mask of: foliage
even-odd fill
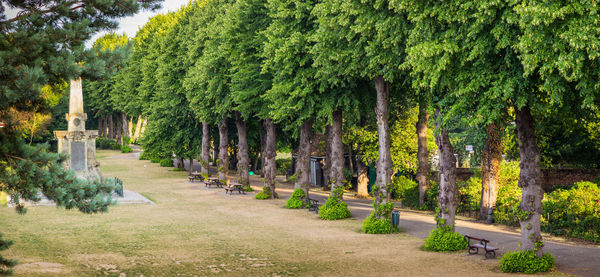
[[[398,232],[400,230],[392,226],[391,218],[391,214],[394,208],[394,203],[390,202],[381,205],[377,205],[375,201],[373,203],[374,210],[363,222],[362,231],[368,234],[382,234],[394,232]]]
[[[17,263],[17,261],[13,260],[6,259],[4,258],[0,255],[0,275],[8,275],[12,274],[12,272],[11,268],[14,267]],[[8,249],[13,243],[13,241],[9,240],[3,240],[2,237],[3,236],[0,232],[0,251],[2,251]]]
[[[401,199],[403,206],[408,207],[418,207],[419,203],[419,194],[418,183],[412,179],[403,175],[399,175],[401,176],[393,177],[393,183],[390,192],[392,199]]]
[[[7,206],[7,200],[8,196],[5,192],[1,191],[0,192],[0,207],[3,207]]]
[[[363,221],[362,229],[361,229],[364,233],[371,234],[385,234],[393,232],[397,232],[400,230],[397,228],[392,229],[392,225],[390,217],[382,218],[377,218],[373,212]]]
[[[518,226],[519,222],[517,216],[518,209],[521,199],[521,190],[518,186],[519,172],[520,172],[519,163],[515,161],[516,162],[503,162],[500,164],[499,187],[495,210],[493,216],[494,222],[514,226]]]
[[[139,160],[150,160],[150,157],[148,153],[144,151],[140,153]]]
[[[502,258],[499,263],[501,271],[511,273],[518,272],[522,273],[531,274],[539,272],[546,272],[553,268],[555,264],[555,260],[551,253],[546,253],[540,257],[537,256],[534,251],[528,250],[523,251],[518,251],[506,253]]]
[[[268,186],[263,186],[262,192],[259,192],[255,197],[256,199],[261,200],[270,199],[272,195],[272,192],[270,187]],[[276,193],[274,198],[279,198],[278,193],[277,195]]]
[[[423,209],[428,210],[435,210],[439,205],[438,206],[439,187],[439,183],[432,180],[430,182],[429,188],[426,190],[425,195],[425,199],[423,207]]]
[[[335,220],[347,218],[351,217],[351,213],[347,206],[347,205],[344,201],[339,198],[343,195],[343,188],[338,186],[332,193],[324,205],[319,208],[319,218],[326,220]]]
[[[586,182],[579,182],[569,189],[558,189],[546,195],[543,204],[542,230],[558,235],[565,235],[569,237],[574,237],[596,242],[600,242],[600,189],[597,184]]]
[[[294,191],[286,203],[286,208],[291,209],[297,209],[302,208],[304,207],[306,195],[304,190],[298,188],[294,190]]]
[[[102,149],[115,150],[121,150],[121,144],[120,146],[117,140],[116,140],[103,137],[98,137],[96,140],[96,148]]]
[[[173,167],[173,160],[170,158],[164,158],[166,159],[161,159],[159,163],[161,167]]]
[[[281,159],[276,159],[276,163],[277,173],[281,175],[283,175],[287,174],[288,170],[292,168],[292,159],[290,158],[279,158]]]
[[[448,252],[466,249],[468,244],[463,235],[457,232],[452,231],[451,226],[446,226],[442,227],[438,227],[431,231],[429,235],[425,240],[425,244],[424,249],[429,251],[444,252]]]
[[[480,177],[472,177],[465,181],[457,182],[457,185],[460,203],[457,212],[470,212],[479,211],[480,208],[481,196],[482,181]]]
[[[122,145],[121,148],[120,147],[122,153],[130,153],[134,150],[128,145]]]

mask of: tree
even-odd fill
[[[393,10],[388,1],[367,2],[358,0],[349,1],[335,0],[326,0],[316,5],[314,12],[318,18],[319,28],[315,35],[316,43],[313,52],[315,56],[315,65],[319,68],[322,75],[335,85],[344,84],[349,84],[360,78],[366,78],[372,80],[377,93],[377,98],[375,111],[377,120],[379,147],[379,152],[377,162],[377,183],[376,202],[377,206],[385,204],[390,201],[390,190],[392,170],[392,160],[390,150],[389,127],[388,119],[389,111],[390,83],[397,82],[403,82],[399,67],[404,61],[404,43],[409,25],[407,20],[403,19],[404,15]],[[390,211],[377,216],[386,217]]]

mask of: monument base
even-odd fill
[[[96,149],[96,139],[98,136],[98,130],[88,130],[86,131],[55,131],[54,133],[58,141],[58,152],[63,153],[70,154],[70,158],[64,161],[64,168],[73,170],[79,178],[90,180],[97,180],[104,181],[95,155]]]

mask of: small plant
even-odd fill
[[[449,252],[466,249],[468,246],[468,244],[464,237],[458,232],[454,232],[450,226],[440,226],[431,231],[430,235],[426,238],[425,243],[424,249],[429,251],[442,252]]]
[[[306,197],[304,190],[303,190],[299,188],[295,189],[291,196],[286,203],[286,208],[291,209],[296,209],[303,208],[304,206],[304,200]]]
[[[263,200],[271,198],[272,194],[271,188],[268,186],[263,186],[263,191],[259,193],[254,197],[259,200]],[[273,198],[279,198],[277,194],[275,192],[275,197]]]
[[[362,231],[368,234],[384,234],[392,232],[397,232],[400,230],[397,228],[393,228],[391,220],[391,213],[394,208],[394,204],[390,202],[377,206],[375,200],[373,204],[375,210],[363,221]]]
[[[252,192],[255,190],[249,185],[245,187],[244,188],[246,192]]]
[[[327,199],[326,203],[321,207],[319,209],[319,218],[327,220],[335,220],[347,218],[351,217],[351,213],[347,206],[347,204],[340,199],[343,194],[343,187],[337,187],[333,192],[331,196]]]
[[[499,264],[501,271],[506,272],[518,272],[522,273],[531,274],[539,272],[546,272],[552,269],[555,264],[555,260],[551,253],[546,253],[542,255],[544,256],[539,257],[531,250],[522,250],[520,251],[510,252],[505,254],[502,258]]]
[[[133,151],[131,147],[128,145],[122,145],[121,148],[120,147],[122,153],[129,153]]]
[[[142,152],[139,157],[139,160],[150,160],[150,159],[149,155],[145,152]]]
[[[161,159],[159,163],[161,167],[172,167],[173,165],[173,160],[169,158],[165,158],[167,159]]]

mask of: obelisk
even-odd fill
[[[66,153],[71,157],[64,162],[64,168],[74,170],[78,177],[90,180],[95,179],[103,180],[99,168],[99,164],[96,160],[95,151],[98,134],[98,130],[85,130],[85,123],[87,115],[84,111],[82,85],[82,81],[80,77],[76,80],[70,80],[70,87],[69,112],[66,116],[68,123],[68,131],[55,131],[54,133],[58,140],[58,149],[59,153]]]

